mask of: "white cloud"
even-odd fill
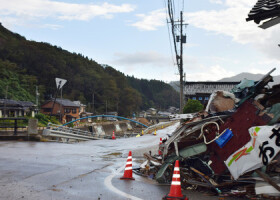
[[[280,68],[277,66],[280,66],[280,60],[274,59],[262,59],[262,60],[251,63],[250,67],[249,65],[249,71],[247,72],[254,73],[258,73],[265,74],[267,73],[274,68],[276,68],[276,69],[272,74],[273,76],[280,75]]]
[[[221,0],[210,0],[210,3],[219,4],[223,4],[223,1]]]
[[[177,73],[178,73],[177,66],[173,65],[170,55],[166,55],[153,51],[145,52],[123,53],[115,53],[115,59],[110,61],[105,60],[101,62],[107,63],[127,75],[133,76],[139,78],[152,79],[168,81],[179,80]]]
[[[254,74],[264,74],[264,71],[261,69],[254,68],[250,68],[248,72]]]
[[[136,27],[140,30],[149,31],[157,30],[158,27],[161,27],[166,25],[166,14],[164,9],[160,9],[153,11],[148,14],[137,14],[136,16],[141,20],[137,22],[130,25]]]
[[[280,28],[279,24],[274,27],[264,30],[258,27],[258,25],[251,21],[247,23],[245,19],[248,17],[249,10],[250,11],[256,2],[255,0],[226,0],[225,4],[226,8],[221,10],[200,11],[187,13],[186,18],[189,24],[196,27],[218,34],[222,34],[230,37],[236,42],[242,44],[248,44],[260,50],[264,53],[271,57],[280,59],[279,54],[279,47],[276,47],[280,40]]]
[[[171,61],[170,57],[165,56],[154,51],[149,51],[151,52],[145,52],[125,53],[115,53],[116,58],[117,56],[116,60],[113,61],[115,64],[127,66],[134,66],[153,65],[154,67],[158,67],[173,66]]]
[[[84,21],[89,20],[95,17],[100,16],[107,18],[111,18],[113,14],[118,13],[125,13],[130,12],[134,10],[134,6],[129,4],[115,5],[107,3],[99,4],[86,4],[68,3],[55,1],[45,0],[14,0],[10,1],[4,0],[0,0],[0,16],[4,17],[11,16],[18,19],[28,19],[45,18],[49,18],[47,17],[63,20],[80,20]]]
[[[53,24],[46,24],[39,26],[43,28],[48,28],[53,30],[57,30],[63,27],[64,26]]]
[[[255,24],[246,22],[245,19],[251,7],[240,6],[244,4],[225,4],[228,6],[226,9],[222,10],[200,11],[191,13],[187,13],[186,17],[190,25],[220,34],[223,34],[232,37],[234,41],[238,42],[242,44],[250,43],[258,41],[263,41],[267,39],[270,35],[269,33],[265,33],[259,28]]]
[[[235,75],[235,73],[222,67],[218,65],[214,65],[216,66],[206,67],[205,66],[203,70],[199,70],[195,72],[190,73],[186,72],[186,81],[216,81],[225,77],[230,77]]]

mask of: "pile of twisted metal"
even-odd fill
[[[280,84],[270,87],[268,83],[273,82],[273,78],[270,74],[275,70],[275,68],[258,81],[244,80],[234,87],[231,92],[217,91],[212,94],[205,110],[194,115],[194,118],[182,121],[175,131],[166,138],[164,138],[162,143],[159,148],[159,155],[152,155],[145,153],[144,155],[147,160],[137,169],[133,172],[153,178],[158,182],[166,184],[171,182],[175,159],[180,161],[181,183],[183,189],[191,189],[203,191],[216,195],[223,196],[234,196],[258,199],[279,199],[280,197],[280,123]]]

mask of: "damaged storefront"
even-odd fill
[[[147,159],[139,168],[134,170],[135,173],[150,177],[160,183],[169,184],[172,179],[172,175],[175,161],[179,159],[180,163],[181,183],[182,189],[189,189],[203,191],[207,191],[209,195],[228,196],[265,199],[279,199],[280,195],[280,121],[280,84],[270,87],[269,83],[274,81],[270,74],[276,69],[273,69],[261,79],[257,81],[244,80],[233,88],[231,92],[217,91],[212,94],[206,108],[203,112],[196,113],[193,118],[181,122],[178,128],[168,137],[163,139],[162,143],[159,148],[159,155],[151,155],[145,152],[144,157]]]

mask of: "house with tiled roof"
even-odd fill
[[[26,114],[31,114],[29,115],[34,116],[35,108],[35,104],[31,102],[27,101],[20,101],[9,99],[0,99],[0,117],[22,117],[28,115]]]
[[[207,105],[209,99],[211,94],[216,91],[222,90],[223,91],[231,91],[231,89],[235,86],[241,82],[222,82],[216,81],[218,82],[210,81],[196,82],[188,81],[190,82],[185,82],[184,89],[185,100],[188,101],[188,99],[191,99],[200,101],[202,105]]]
[[[52,116],[56,116],[58,120],[59,120],[63,123],[64,123],[80,118],[79,115],[79,110],[80,106],[70,100],[66,99],[61,99],[59,98],[54,101],[54,99],[46,101],[46,102],[41,105],[41,113],[48,115],[50,115],[52,112]]]

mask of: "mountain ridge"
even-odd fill
[[[72,100],[78,100],[87,105],[88,111],[95,111],[95,114],[103,114],[108,111],[118,111],[120,115],[128,116],[135,112],[151,107],[160,108],[166,108],[169,106],[179,107],[179,95],[170,85],[163,82],[164,81],[138,79],[128,76],[108,65],[102,65],[93,60],[86,57],[79,53],[72,53],[57,46],[49,44],[45,42],[38,42],[26,40],[25,37],[10,31],[0,24],[0,98],[4,98],[7,94],[9,99],[29,101],[35,102],[35,89],[38,85],[40,96],[40,103],[51,98],[56,92],[55,78],[67,79],[67,82],[63,88],[63,97]],[[167,98],[171,96],[175,98]]]

